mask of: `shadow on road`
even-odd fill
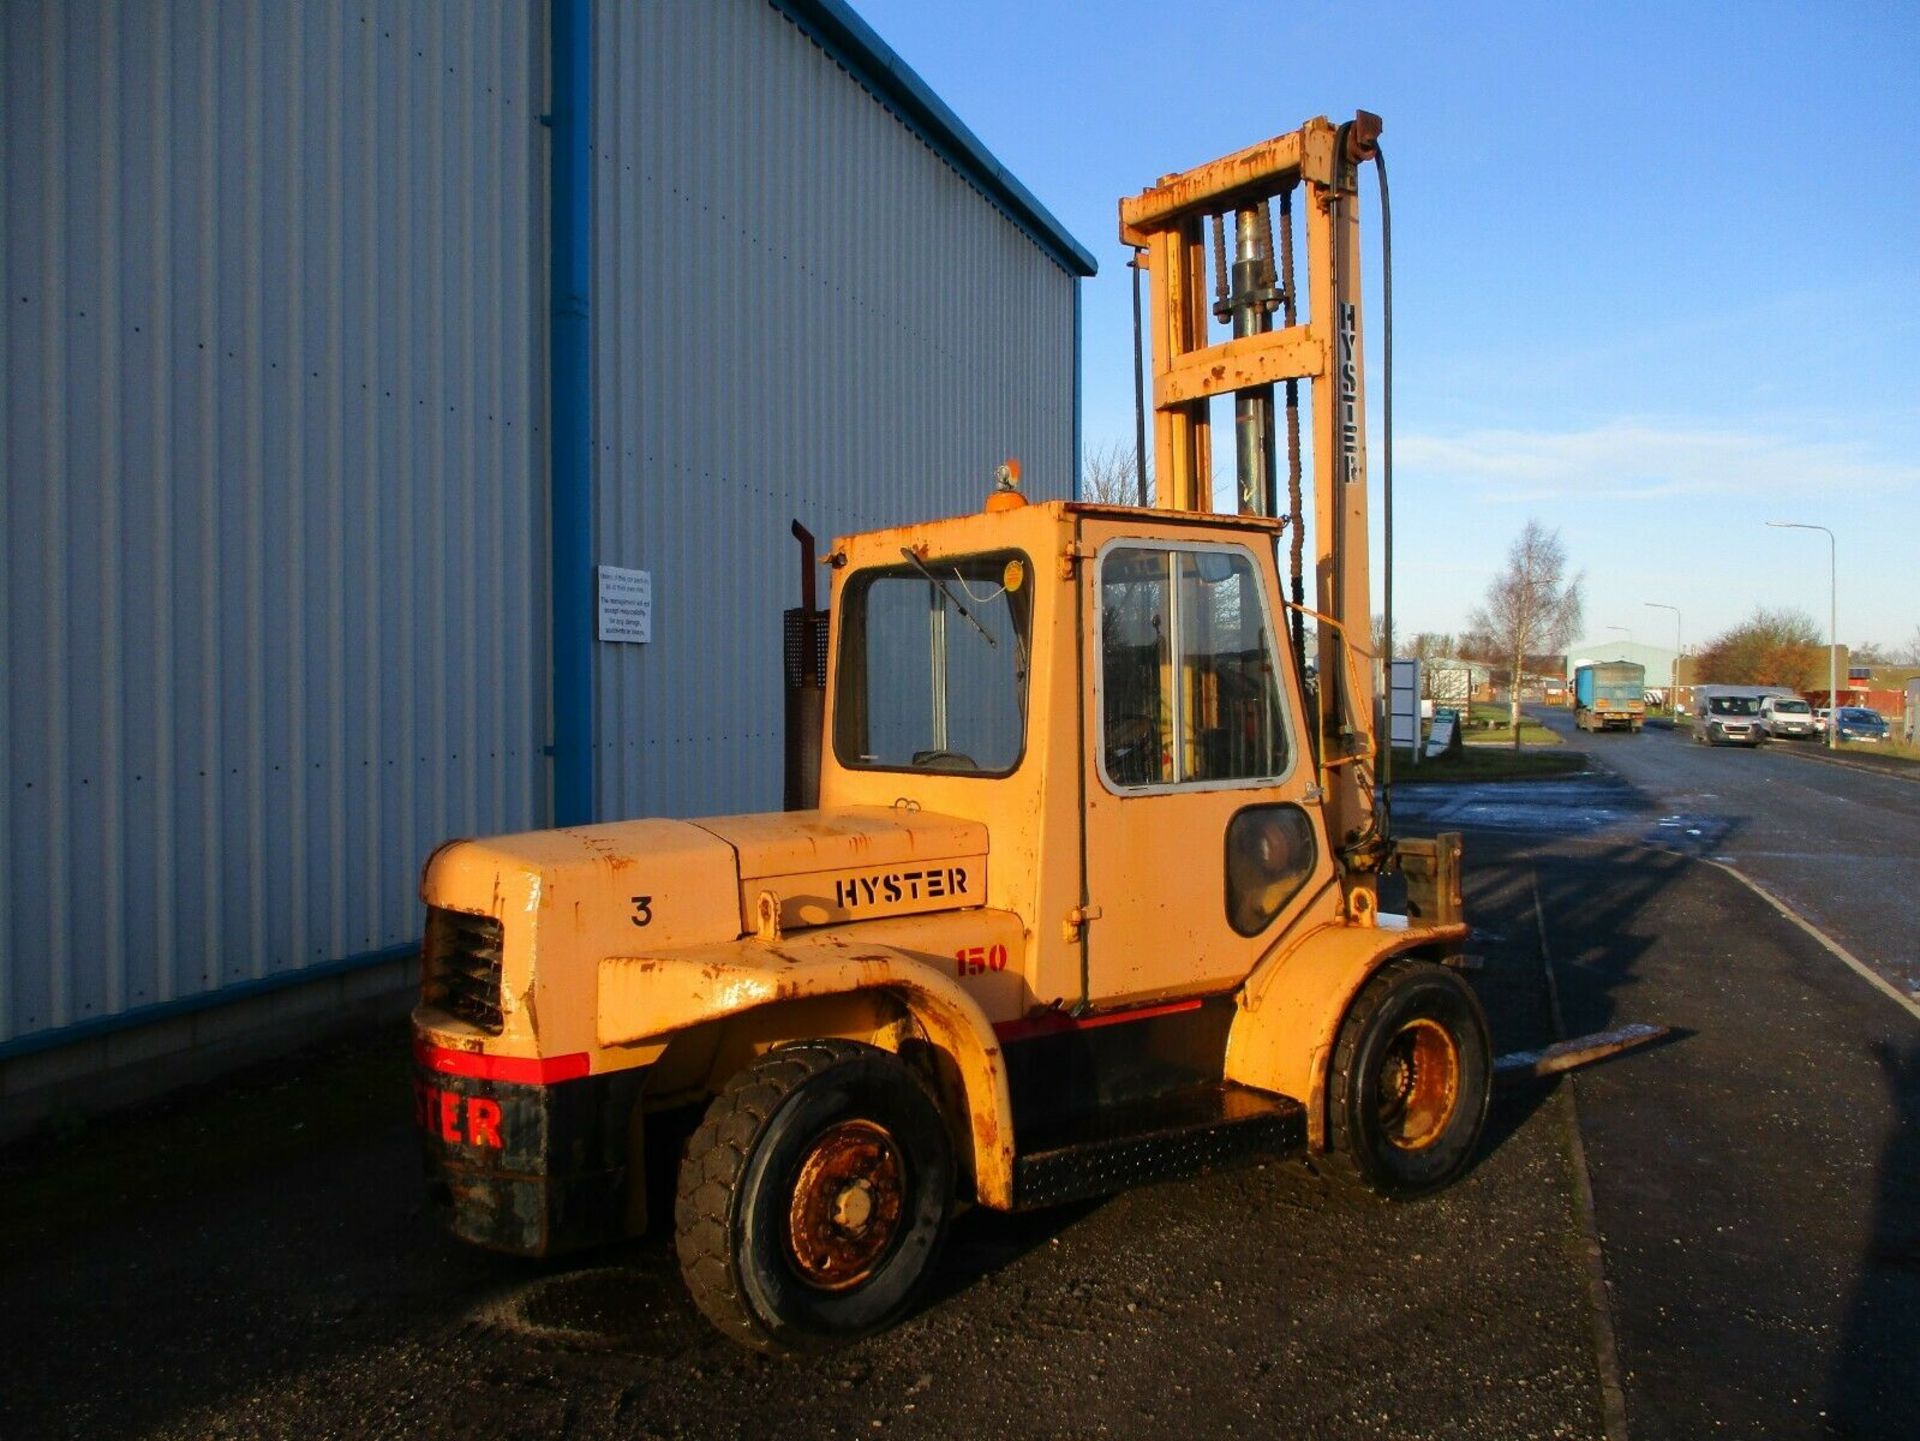
[[[1665,1022],[1662,1016],[1637,1013],[1633,998],[1640,962],[1660,938],[1644,922],[1654,898],[1681,881],[1692,862],[1684,855],[1631,843],[1582,845],[1580,870],[1556,868],[1546,847],[1478,837],[1468,859],[1468,909],[1482,966],[1473,981],[1486,1009],[1497,1053],[1539,1049],[1572,1035],[1605,1030],[1628,1021]],[[1495,1096],[1481,1155],[1491,1155],[1557,1092],[1558,1078],[1504,1086]],[[1556,1018],[1547,958],[1565,985],[1570,969],[1581,1003],[1574,1015]],[[1594,873],[1606,877],[1604,887],[1591,884]]]
[[[1646,922],[1651,904],[1660,893],[1680,883],[1694,862],[1682,854],[1631,844],[1596,847],[1582,855],[1579,867],[1537,865],[1530,872],[1538,886],[1541,910],[1552,919],[1545,942],[1557,972],[1573,974],[1583,998],[1578,1030],[1603,1030],[1628,1020],[1653,1020],[1657,1017],[1630,1015],[1624,1002],[1638,985],[1638,970],[1647,953],[1665,938]],[[1592,884],[1596,870],[1606,877],[1603,887]]]
[[[1841,1436],[1880,1435],[1888,1417],[1910,1413],[1916,1356],[1920,1354],[1920,1190],[1920,1043],[1878,1043],[1873,1049],[1894,1113],[1893,1129],[1877,1166],[1877,1186],[1869,1240],[1849,1305],[1848,1319],[1825,1405]]]

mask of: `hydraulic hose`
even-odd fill
[[[1376,168],[1381,212],[1380,223],[1382,262],[1382,363],[1383,597],[1383,649],[1385,653],[1388,720],[1387,744],[1382,748],[1380,780],[1379,829],[1381,840],[1391,842],[1392,712],[1394,530],[1393,479],[1393,335],[1391,222],[1388,177],[1384,153],[1375,139],[1373,159]],[[1416,695],[1413,739],[1416,749],[1420,743],[1418,699]]]

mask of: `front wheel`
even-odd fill
[[[1456,1179],[1469,1164],[1483,1128],[1491,1094],[1491,1045],[1483,1012],[1471,989],[1452,971],[1431,962],[1402,958],[1388,963],[1364,986],[1343,1024],[1328,1080],[1332,1168],[1341,1178],[1380,1195],[1404,1199],[1436,1190]]]
[[[682,1160],[676,1204],[676,1252],[693,1301],[719,1330],[743,1345],[768,1352],[821,1351],[882,1330],[904,1316],[930,1270],[946,1228],[954,1187],[953,1147],[928,1084],[894,1054],[845,1040],[815,1040],[776,1048],[735,1076],[711,1105]]]

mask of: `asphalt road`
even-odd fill
[[[1920,872],[1920,786],[1788,752],[1710,750],[1664,732],[1576,737],[1602,770],[1564,783],[1408,789],[1397,810],[1409,830],[1472,826],[1472,859],[1532,888],[1570,1033],[1647,1019],[1677,1027],[1681,1038],[1663,1048],[1584,1073],[1573,1081],[1626,1411],[1624,1433],[1633,1437],[1911,1436],[1912,1357],[1920,1353],[1920,1006],[1875,989],[1808,932],[1770,916],[1741,874],[1825,923],[1856,958],[1906,992],[1913,973],[1912,876]]]
[[[1920,995],[1920,766],[1910,778],[1828,760],[1812,743],[1782,741],[1755,748],[1705,746],[1672,729],[1578,734],[1565,710],[1544,708],[1532,713],[1628,788],[1578,784],[1582,802],[1543,822],[1527,792],[1518,811],[1502,796],[1463,792],[1440,799],[1446,813],[1421,800],[1413,812],[1431,824],[1452,823],[1509,832],[1571,834],[1642,844],[1719,861],[1751,877],[1908,994]]]
[[[1920,1320],[1920,1019],[1868,985],[1729,875],[1664,838],[1667,790],[1638,791],[1615,773],[1542,786],[1403,793],[1408,829],[1467,823],[1477,985],[1503,1050],[1540,1045],[1555,1034],[1547,960],[1570,1031],[1647,1018],[1680,1027],[1676,1041],[1562,1081],[1503,1092],[1477,1166],[1445,1196],[1403,1207],[1351,1199],[1298,1163],[1266,1165],[1028,1217],[963,1216],[926,1309],[893,1333],[823,1360],[778,1363],[738,1352],[711,1334],[682,1295],[668,1247],[653,1238],[566,1264],[526,1264],[469,1251],[438,1235],[421,1202],[400,1029],[154,1110],[82,1127],[53,1144],[0,1156],[0,1436],[1022,1436],[1907,1437]],[[1724,797],[1722,781],[1687,782],[1684,767],[1770,758],[1698,754],[1665,739],[1678,794]]]

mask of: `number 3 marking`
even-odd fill
[[[652,896],[634,896],[630,898],[634,909],[630,919],[635,927],[645,927],[651,924],[653,917],[651,906]]]

